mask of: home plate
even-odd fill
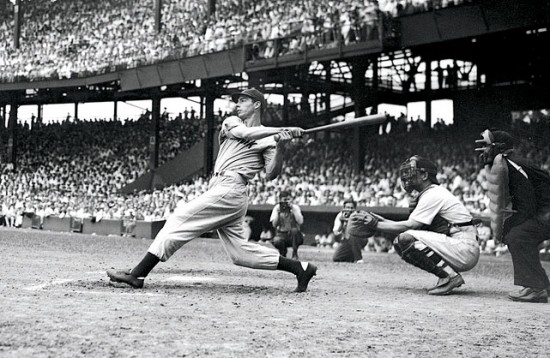
[[[170,277],[163,281],[179,282],[186,283],[195,283],[210,282],[218,280],[216,278],[208,277],[200,277],[180,276],[174,276]]]

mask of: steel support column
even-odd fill
[[[155,31],[159,34],[162,28],[162,0],[154,0],[154,13],[155,27]]]
[[[6,127],[6,107],[3,103],[0,107],[0,134]]]
[[[38,104],[37,107],[37,112],[36,125],[39,126],[43,123],[43,104]]]
[[[18,105],[15,101],[10,104],[10,111],[8,123],[8,135],[7,158],[7,163],[11,164],[14,171],[16,169],[17,155],[17,140],[16,142],[17,134],[17,127],[18,109]]]
[[[326,90],[324,100],[325,113],[330,113],[331,103],[331,96],[332,88],[331,81],[332,83],[331,65],[331,61],[327,61],[322,64],[325,70],[325,76]],[[326,123],[326,125],[330,123],[332,118],[329,117],[331,116],[327,116]]]
[[[432,72],[431,66],[432,60],[428,59],[424,62],[426,62],[425,81],[425,89],[427,94],[425,103],[426,109],[425,107],[426,117],[426,125],[429,130],[432,126],[432,92],[431,74]]]
[[[154,96],[152,99],[151,126],[149,141],[149,166],[151,171],[154,171],[158,167],[159,163],[159,146],[160,132],[161,98],[158,96]]]
[[[288,86],[289,78],[289,72],[288,68],[283,68],[283,99],[282,120],[284,126],[288,125],[289,119],[289,107],[290,105],[288,96],[289,94]]]
[[[369,64],[364,60],[356,60],[351,63],[352,81],[351,95],[354,103],[355,118],[366,115],[366,87],[365,74]],[[365,159],[364,161],[366,142],[366,130],[363,126],[358,128],[352,129],[353,133],[353,165],[356,172],[362,171],[364,167]]]
[[[14,15],[13,38],[13,44],[15,49],[19,49],[20,43],[21,23],[23,16],[22,17],[23,11],[23,5],[21,0],[16,0],[14,6]]]
[[[372,109],[370,114],[378,114],[378,108],[379,100],[378,96],[379,86],[379,61],[378,55],[371,60],[373,76],[372,81],[372,87],[369,93],[372,99]]]
[[[203,84],[205,87],[205,117],[207,128],[204,144],[205,142],[204,154],[205,152],[204,161],[204,175],[210,175],[214,167],[214,146],[216,125],[214,111],[214,102],[216,97],[216,93],[215,81],[211,80],[204,80]]]

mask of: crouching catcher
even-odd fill
[[[395,250],[404,261],[413,265],[438,277],[436,285],[428,290],[429,295],[446,295],[464,284],[464,280],[460,273],[471,269],[477,264],[479,257],[479,246],[477,240],[477,230],[471,215],[464,205],[446,189],[440,186],[436,177],[437,168],[434,163],[420,156],[413,156],[402,164],[400,168],[400,176],[403,187],[409,193],[419,193],[411,203],[409,216],[407,220],[401,221],[393,221],[371,213],[376,219],[376,229],[385,232],[397,234],[394,243]]]

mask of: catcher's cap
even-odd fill
[[[437,165],[433,162],[428,159],[418,155],[413,155],[405,164],[409,164],[411,169],[418,169],[424,171],[428,173],[428,177],[432,183],[439,185],[440,184],[437,178]]]
[[[238,93],[235,93],[231,95],[232,100],[236,103],[238,102],[239,97],[244,96],[251,98],[256,101],[259,101],[261,104],[261,111],[263,112],[266,110],[267,106],[267,102],[264,97],[263,93],[262,93],[258,90],[255,88],[250,88]]]

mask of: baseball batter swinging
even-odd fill
[[[180,202],[152,243],[148,251],[140,263],[129,271],[108,270],[107,274],[111,281],[126,284],[135,288],[142,288],[145,278],[156,265],[169,259],[182,246],[206,232],[216,229],[227,253],[236,265],[257,269],[282,270],[295,274],[298,282],[295,292],[305,292],[311,279],[316,273],[317,267],[310,263],[293,260],[280,256],[277,250],[248,241],[244,238],[243,219],[247,211],[248,203],[247,184],[259,171],[265,168],[267,178],[271,180],[277,177],[282,170],[284,153],[287,145],[292,138],[303,136],[303,129],[296,127],[279,128],[261,126],[261,117],[266,108],[267,103],[262,93],[253,87],[231,96],[236,103],[237,116],[230,116],[224,120],[219,137],[220,147],[213,174],[209,184],[209,190],[199,197],[187,203]],[[273,137],[278,134],[278,141]]]

